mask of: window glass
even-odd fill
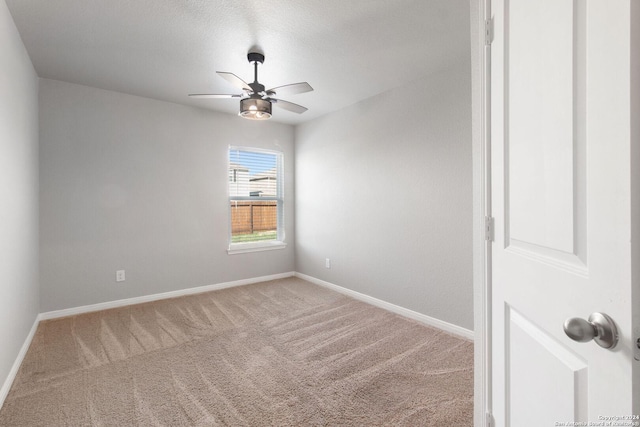
[[[229,184],[230,222],[230,248],[237,244],[284,241],[283,225],[282,164],[282,153],[273,151],[231,147],[229,151]]]

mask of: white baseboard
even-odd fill
[[[332,283],[321,280],[311,276],[296,272],[295,276],[310,282],[333,290],[378,307],[382,308],[400,315],[439,329],[466,339],[472,341],[474,340],[474,331],[422,314],[388,302],[336,285]]]
[[[125,299],[59,310],[46,312],[39,315],[40,320],[45,320],[59,318],[91,312],[137,304],[165,299],[206,292],[256,283],[295,276],[295,272],[283,273],[240,280],[191,288]]]
[[[7,396],[14,381],[20,367],[29,348],[38,326],[40,319],[40,314],[35,319],[31,329],[20,350],[9,373],[0,389],[0,407],[1,409]]]

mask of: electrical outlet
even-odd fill
[[[328,269],[332,268],[331,267],[331,262],[329,258],[326,258],[325,261],[325,267]]]
[[[121,282],[125,281],[125,270],[120,270],[116,271],[116,282]]]

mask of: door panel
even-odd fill
[[[587,420],[587,400],[586,387],[588,383],[588,366],[585,360],[568,349],[548,332],[541,329],[534,323],[507,305],[506,309],[507,329],[506,340],[508,389],[507,404],[508,418],[513,426],[527,426],[534,420],[541,425],[553,426],[562,420]]]
[[[509,4],[510,12],[504,23],[509,29],[510,38],[506,47],[506,60],[507,132],[505,144],[508,152],[508,188],[509,238],[527,244],[533,250],[534,246],[574,254],[574,104],[573,97],[575,76],[573,52],[574,42],[573,32],[574,20],[572,1],[544,0],[511,0]],[[538,200],[535,204],[530,203],[531,199]]]

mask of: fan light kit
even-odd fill
[[[270,118],[272,114],[272,107],[270,102],[262,99],[260,96],[252,95],[251,97],[240,100],[240,111],[239,115],[244,118],[255,120],[265,120]]]
[[[253,83],[247,83],[233,73],[225,72],[217,72],[218,75],[243,91],[242,94],[189,94],[190,97],[199,98],[225,99],[228,98],[240,98],[240,108],[239,115],[244,118],[254,120],[268,120],[272,115],[272,104],[292,112],[300,114],[306,112],[307,108],[290,102],[272,97],[277,94],[295,94],[313,91],[313,88],[306,82],[302,82],[275,87],[271,89],[265,90],[265,86],[258,82],[258,63],[262,64],[265,58],[263,54],[255,52],[250,52],[247,56],[249,62],[254,64],[254,79]]]

